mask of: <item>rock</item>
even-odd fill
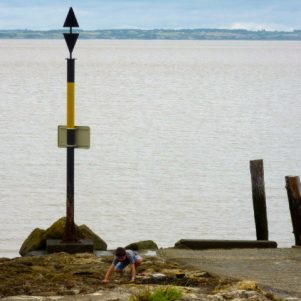
[[[202,271],[203,272],[198,272],[193,275],[196,277],[210,277],[211,276],[208,272]]]
[[[157,280],[162,280],[166,278],[167,276],[165,274],[161,273],[154,273],[156,274],[152,274],[151,277],[152,279]]]
[[[187,301],[267,301],[276,300],[271,293],[268,300],[266,293],[260,290],[254,291],[255,286],[254,282],[229,279],[224,280],[213,275],[204,282],[201,276],[194,279],[186,276],[195,275],[195,270],[180,265],[160,257],[146,257],[142,265],[144,276],[137,276],[134,284],[130,282],[130,271],[126,271],[122,278],[118,273],[114,273],[109,284],[102,284],[101,281],[112,261],[112,255],[100,258],[91,253],[69,254],[61,252],[42,256],[20,257],[9,259],[1,259],[0,288],[0,299],[10,301],[53,301],[59,300],[70,301],[100,301],[128,301],[130,297],[159,287],[163,289],[171,286],[176,287],[183,291],[184,297],[180,300]]]
[[[42,239],[45,232],[46,231],[38,228],[35,229],[34,229],[23,243],[19,251],[19,253],[22,257],[23,256],[31,251],[36,250],[45,249],[46,245],[46,241]]]
[[[154,241],[150,240],[145,240],[147,241],[141,241],[130,244],[129,245],[125,247],[125,249],[129,249],[138,251],[139,250],[158,250],[158,246],[157,245]]]
[[[88,227],[85,225],[81,225],[77,228],[79,229],[79,234],[80,238],[84,238],[92,240],[92,241],[94,245],[94,249],[97,250],[103,251],[107,250],[107,245],[105,241],[103,240],[97,235]]]
[[[243,280],[243,281],[238,282],[238,286],[240,290],[256,290],[254,291],[258,290],[258,286],[256,282],[254,281],[247,280]]]
[[[27,239],[23,243],[19,251],[19,255],[23,256],[34,251],[45,250],[46,248],[46,243],[47,239],[62,239],[64,234],[65,228],[66,218],[62,217],[50,226],[48,229],[44,230],[37,228],[31,232]],[[107,244],[97,235],[89,228],[85,225],[79,226],[75,225],[75,228],[78,238],[84,238],[92,240],[94,245],[94,249],[99,250],[107,250]]]
[[[0,258],[0,264],[6,262],[11,261],[9,260],[11,259],[7,258],[3,257],[5,258]]]
[[[62,217],[50,226],[45,232],[43,238],[46,242],[47,239],[62,239],[64,234],[65,229],[66,219],[65,217]],[[75,225],[76,232],[78,233],[77,228],[79,228]]]

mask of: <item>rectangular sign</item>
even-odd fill
[[[82,148],[89,149],[90,147],[90,128],[87,126],[75,126],[75,148]],[[59,124],[58,129],[58,147],[62,148],[66,148],[67,146],[67,127]]]

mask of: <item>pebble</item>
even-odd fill
[[[156,274],[152,274],[151,277],[152,278],[155,280],[161,280],[166,278],[167,276],[165,274],[161,273],[154,273]]]

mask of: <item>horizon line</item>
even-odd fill
[[[281,32],[288,33],[292,32],[301,31],[301,29],[281,30],[277,30],[261,29],[255,30],[243,28],[205,28],[200,27],[196,28],[188,28],[185,27],[181,28],[154,28],[150,29],[140,28],[116,28],[94,29],[75,29],[74,27],[74,30],[79,31],[101,31],[112,30],[110,31],[119,30],[138,30],[145,31],[166,30],[173,31],[190,30],[216,30],[237,31],[258,32]],[[14,29],[1,29],[0,27],[0,31],[28,31],[35,32],[39,31],[39,32],[60,31],[65,31],[65,29],[28,29],[26,28],[22,29],[18,28]]]

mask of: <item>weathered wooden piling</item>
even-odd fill
[[[254,248],[277,248],[277,244],[275,241],[255,240],[210,240],[188,239],[182,239],[175,243],[175,248],[188,249],[198,250],[211,249],[236,249],[234,248],[242,249],[249,248],[247,249]]]
[[[301,246],[301,189],[300,180],[298,176],[286,176],[285,178],[289,204],[290,211],[292,222],[293,227],[293,231],[295,238],[295,245],[297,246]]]
[[[263,160],[250,160],[250,169],[252,185],[252,191],[253,203],[256,232],[257,240],[268,240],[268,223],[267,218],[266,201],[265,188],[264,177],[264,173]]]

